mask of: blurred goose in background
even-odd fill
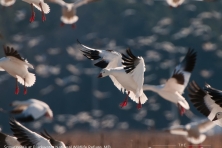
[[[98,77],[100,78],[112,75],[114,78],[115,76],[116,82],[117,80],[126,91],[127,92],[127,96],[121,105],[120,103],[121,107],[127,106],[128,96],[134,101],[137,103],[137,107],[139,110],[142,106],[148,99],[144,93],[143,92],[143,85],[144,79],[145,65],[144,61],[142,57],[137,57],[133,55],[130,49],[127,49],[126,52],[129,55],[127,56],[123,54],[122,53],[122,57],[123,63],[122,61],[123,66],[114,68],[106,68],[102,69],[102,70]]]
[[[99,1],[97,0],[77,0],[73,3],[67,3],[62,0],[49,0],[49,1],[59,4],[61,7],[62,5],[62,14],[61,19],[60,17],[62,24],[61,22],[61,26],[64,26],[66,24],[72,24],[72,28],[76,28],[76,25],[75,24],[78,20],[79,19],[77,15],[76,14],[76,9],[81,6],[89,3],[92,2]]]
[[[28,99],[30,100],[22,101],[14,101],[10,104],[15,108],[10,111],[11,114],[14,114],[21,115],[17,118],[16,118],[18,121],[23,122],[30,122],[38,119],[44,116],[48,118],[53,118],[53,113],[49,106],[46,103],[39,100],[33,99]]]
[[[199,144],[198,148],[199,147],[200,148],[202,147],[201,144],[206,139],[206,135],[202,133],[204,133],[213,128],[215,125],[212,121],[206,120],[208,121],[204,121],[197,123],[199,122],[190,123],[184,126],[175,126],[171,127],[168,129],[166,131],[172,134],[185,136],[185,137],[190,144],[189,148],[192,148],[192,144]]]
[[[0,147],[3,148],[7,146],[7,147],[11,146],[12,147],[21,146],[16,137],[13,137],[8,135],[1,132],[0,133]]]
[[[31,73],[29,73],[28,68],[30,68],[34,69],[33,67],[28,61],[21,57],[19,53],[13,48],[8,47],[4,46],[4,52],[6,57],[1,58],[0,61],[0,71],[6,71],[12,76],[16,78],[16,85],[15,94],[18,94],[19,92],[18,82],[24,85],[24,94],[28,93],[27,92],[27,88],[25,87],[30,87],[33,85],[34,85],[36,79],[35,74]]]
[[[48,14],[50,11],[50,6],[49,8],[48,4],[45,3],[44,0],[21,0],[30,4],[32,13],[31,14],[30,20],[29,20],[31,24],[35,19],[35,16],[34,7],[38,9],[38,10],[42,12],[42,20],[43,22],[46,21],[46,17],[45,14]]]
[[[185,0],[166,0],[167,4],[172,7],[177,7],[181,5],[183,3],[184,3]]]
[[[203,89],[200,88],[195,81],[191,81],[189,87],[188,86],[189,95],[190,99],[196,109],[210,120],[214,122],[216,124],[222,127],[222,91],[211,87],[209,84],[205,84],[205,88]]]
[[[143,83],[143,78],[145,67],[142,68],[142,65],[145,66],[144,62],[142,57],[135,57],[131,52],[129,48],[127,51],[130,56],[132,56],[128,58],[125,54],[123,58],[122,54],[116,51],[112,50],[106,50],[94,49],[86,46],[82,44],[77,40],[77,41],[82,47],[84,47],[79,50],[82,51],[84,56],[91,60],[95,61],[94,65],[103,69],[101,73],[100,72],[99,77],[109,76],[116,87],[122,92],[126,91],[127,95],[123,102],[119,106],[123,107],[127,105],[128,96],[133,100],[138,103],[138,108],[141,108],[141,104],[143,104],[146,102],[147,98],[144,93],[140,90],[140,92],[136,92],[137,90],[135,90],[131,93],[132,92],[128,90],[135,89],[135,88],[128,88],[128,86],[124,87],[122,83],[116,78],[121,79],[117,74],[117,77],[112,74],[111,74],[107,71],[115,71],[115,67],[117,72],[119,71],[122,77],[123,76],[127,76],[122,80],[124,81],[126,77],[127,77],[131,80],[126,83],[130,83],[132,81],[132,86],[134,83],[137,88],[138,83]],[[134,91],[137,93],[135,98]],[[139,80],[135,82],[134,78]],[[141,95],[140,99],[137,98]],[[122,61],[124,61],[124,64],[122,64]],[[140,75],[142,77],[136,77]],[[141,73],[138,72],[139,69]],[[138,93],[140,94],[138,97]],[[135,77],[132,79],[130,78]],[[141,86],[138,86],[139,91],[139,87]],[[129,89],[127,90],[125,88]]]
[[[182,116],[185,112],[185,110],[189,110],[189,105],[186,100],[182,95],[189,81],[190,77],[195,65],[196,61],[196,56],[197,56],[193,49],[188,49],[188,51],[185,57],[180,64],[176,66],[172,75],[165,84],[159,85],[152,85],[144,84],[143,88],[144,92],[146,90],[150,90],[157,93],[163,98],[178,105],[179,111],[180,109],[180,113]]]
[[[62,148],[66,148],[66,147],[63,142],[59,141],[60,142],[56,143],[60,145],[52,145],[49,140],[34,132],[25,127],[15,120],[13,119],[11,119],[10,122],[11,130],[13,131],[14,135],[21,144],[23,146],[33,146],[40,147],[54,148],[54,146],[57,147]]]
[[[11,6],[17,1],[15,0],[0,0],[0,4],[5,7]]]

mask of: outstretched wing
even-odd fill
[[[135,95],[140,95],[136,97],[138,97],[143,93],[143,89],[142,89],[144,81],[144,77],[145,65],[144,61],[142,57],[138,57],[134,56],[129,48],[126,51],[126,53],[129,55],[127,56],[123,54],[122,53],[122,58],[123,62],[122,63],[124,67],[124,69],[127,74],[131,74],[133,78],[137,85],[137,93],[140,93]]]
[[[43,137],[38,134],[34,132],[33,132],[25,127],[15,120],[13,119],[11,119],[10,122],[11,130],[12,130],[14,134],[13,134],[21,144],[23,146],[46,146],[50,148],[53,148],[49,141]]]
[[[76,0],[74,3],[74,5],[76,8],[89,3],[91,2],[95,2],[100,0]]]
[[[205,89],[209,95],[210,95],[212,100],[214,100],[215,103],[221,107],[222,107],[222,91],[211,87],[210,85],[206,83],[205,86],[206,88]]]
[[[122,61],[122,57],[120,53],[112,50],[104,50],[94,49],[86,46],[82,44],[77,40],[77,42],[83,47],[79,50],[82,51],[84,56],[91,60],[93,60],[95,61],[94,65],[101,68],[114,68],[122,66],[121,61]]]
[[[172,89],[177,91],[181,94],[182,94],[188,83],[192,72],[195,66],[196,61],[196,57],[197,55],[194,49],[189,48],[187,53],[185,57],[180,64],[179,64],[175,67],[174,72],[172,76],[168,81],[169,81],[169,88],[173,88]],[[168,85],[167,83],[166,85]]]

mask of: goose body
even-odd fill
[[[18,84],[17,86],[17,81],[23,85],[24,85],[24,94],[28,93],[27,92],[26,87],[30,87],[33,85],[34,85],[36,78],[34,74],[29,72],[28,69],[28,68],[32,68],[33,70],[33,66],[32,65],[28,63],[28,61],[24,59],[19,55],[17,51],[12,48],[8,47],[4,47],[5,57],[1,58],[0,61],[0,71],[6,71],[12,76],[15,78],[16,78],[16,89],[15,94],[17,94],[19,93]]]
[[[17,1],[15,0],[0,0],[0,4],[5,7],[11,6]]]
[[[181,135],[185,137],[190,144],[190,145],[195,144],[201,144],[206,139],[206,135],[204,133],[206,132],[215,126],[215,125],[212,121],[206,120],[208,121],[203,121],[199,123],[198,122],[190,123],[184,126],[181,125],[181,126],[172,127],[167,130],[169,133],[177,135]]]
[[[185,0],[166,0],[167,4],[172,7],[177,7],[183,4]]]
[[[192,81],[189,86],[188,88],[189,94],[190,99],[195,108],[201,113],[216,124],[222,127],[222,91],[211,87],[209,84],[206,84],[204,89],[201,89],[199,85],[194,81]]]
[[[15,108],[11,111],[12,114],[16,114],[20,116],[16,119],[19,121],[24,122],[28,122],[36,120],[42,117],[43,116],[50,118],[54,117],[53,116],[53,113],[49,106],[44,102],[34,99],[28,99],[30,100],[22,101],[14,101],[10,104]]]
[[[182,95],[189,81],[191,74],[192,70],[193,71],[196,61],[196,53],[193,49],[189,49],[185,57],[182,61],[181,63],[176,66],[172,75],[165,84],[161,85],[152,85],[144,84],[143,88],[144,92],[145,90],[149,90],[153,91],[157,93],[163,98],[173,103],[177,104],[180,110],[180,114],[183,115],[186,109],[187,110],[190,108],[189,105],[186,100]]]
[[[85,4],[87,4],[91,2],[98,1],[96,0],[77,0],[73,3],[67,3],[62,0],[49,0],[52,2],[59,4],[62,8],[62,14],[60,18],[60,19],[62,23],[62,27],[65,24],[72,24],[72,27],[75,28],[75,24],[78,20],[80,18],[76,15],[77,9],[77,8]]]
[[[35,19],[35,16],[34,7],[40,11],[41,11],[42,15],[42,20],[43,22],[46,21],[46,17],[45,14],[48,14],[50,12],[50,8],[48,4],[43,1],[45,0],[21,0],[23,1],[29,4],[30,4],[31,8],[31,12],[32,10],[31,15],[30,20],[29,20],[31,24]]]
[[[102,70],[98,77],[102,77],[109,76],[113,82],[113,83],[119,90],[123,92],[125,91],[127,94],[126,98],[123,103],[119,106],[123,107],[127,105],[127,103],[128,95],[134,102],[138,103],[138,107],[138,108],[142,107],[139,104],[143,104],[146,102],[147,98],[145,94],[143,92],[142,87],[144,79],[145,64],[143,58],[141,57],[136,57],[131,53],[130,49],[127,50],[128,54],[132,57],[128,57],[116,51],[112,50],[106,50],[94,49],[86,46],[82,44],[78,41],[82,48],[80,49],[83,53],[83,55],[89,59],[94,61],[94,65],[103,69]],[[123,65],[122,63],[123,60]]]

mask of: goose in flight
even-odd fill
[[[222,91],[214,88],[209,85],[210,84],[205,84],[205,88],[203,89],[200,88],[195,81],[191,81],[190,84],[188,88],[190,100],[193,104],[196,109],[210,120],[214,122],[216,124],[222,127]]]
[[[123,107],[127,105],[128,95],[134,102],[138,103],[137,108],[141,108],[141,104],[143,104],[146,102],[147,98],[142,89],[141,88],[144,80],[144,76],[145,66],[144,61],[142,57],[135,57],[132,53],[130,49],[127,49],[127,52],[128,56],[123,55],[120,53],[113,50],[106,50],[94,49],[86,46],[82,44],[78,41],[79,43],[83,48],[79,49],[83,52],[83,55],[89,59],[94,61],[94,65],[103,69],[99,75],[98,77],[102,77],[109,76],[113,82],[116,87],[122,92],[126,91],[127,95],[123,102],[119,106]],[[124,77],[124,79],[121,78]],[[123,65],[122,63],[123,60]]]
[[[182,116],[185,112],[185,110],[189,110],[189,105],[186,100],[182,95],[189,81],[190,77],[195,65],[196,61],[196,52],[192,49],[188,49],[188,51],[185,57],[180,64],[176,66],[174,70],[172,75],[165,84],[159,85],[152,85],[144,84],[143,88],[144,92],[145,90],[149,90],[153,91],[157,93],[163,98],[178,105],[179,111],[180,109],[180,113]]]
[[[53,113],[49,106],[46,103],[39,100],[33,99],[29,99],[25,101],[19,101],[17,100],[12,102],[11,105],[13,107],[14,107],[10,112],[11,114],[15,114],[20,116],[17,118],[16,119],[21,122],[30,122],[38,119],[44,116],[48,118],[53,118]]]
[[[216,125],[211,121],[207,120],[206,122],[206,120],[199,123],[197,122],[194,123],[190,123],[184,126],[174,126],[166,130],[168,132],[172,134],[179,135],[181,135],[185,137],[190,144],[189,148],[193,148],[192,147],[193,144],[198,145],[196,144],[200,145],[197,147],[201,148],[202,147],[201,144],[206,139],[206,135],[204,133],[213,128]]]
[[[0,4],[5,7],[8,7],[13,5],[16,1],[17,0],[0,0]]]
[[[123,54],[122,53],[122,57],[123,63],[122,61],[123,66],[114,68],[106,68],[102,69],[102,70],[98,77],[100,78],[112,75],[115,78],[125,90],[127,92],[127,96],[121,105],[120,103],[121,107],[127,106],[128,96],[134,101],[137,103],[137,108],[140,109],[144,103],[148,100],[146,96],[143,92],[143,85],[144,79],[145,65],[144,61],[142,57],[135,57],[129,48],[125,52],[129,55],[127,56]]]
[[[63,142],[55,140],[48,139],[32,131],[25,127],[15,120],[13,119],[11,119],[10,122],[11,130],[12,130],[14,134],[13,134],[21,144],[23,146],[33,146],[41,148],[43,147],[52,148],[57,147],[62,148],[66,148],[65,144]],[[51,143],[51,141],[55,141],[58,143]],[[59,145],[54,145],[57,144]]]
[[[78,7],[82,6],[83,5],[87,4],[91,2],[97,1],[99,0],[77,0],[73,3],[67,3],[62,0],[49,0],[49,1],[59,4],[62,8],[62,15],[60,19],[62,23],[61,22],[61,26],[64,26],[66,24],[72,24],[72,28],[76,28],[76,25],[75,24],[78,20],[79,19],[77,15],[76,14],[77,11],[76,11]]]
[[[5,57],[1,58],[0,61],[0,71],[6,71],[12,76],[15,78],[16,78],[16,85],[15,94],[18,94],[19,92],[18,82],[24,85],[24,94],[28,93],[27,92],[27,88],[25,87],[30,87],[33,85],[34,85],[36,78],[34,74],[29,72],[28,69],[29,68],[35,69],[33,67],[28,61],[21,57],[19,53],[13,48],[8,47],[4,46],[4,49]]]
[[[50,12],[50,8],[48,4],[43,1],[45,0],[21,0],[28,3],[29,3],[31,7],[31,12],[32,10],[31,15],[30,20],[29,20],[31,24],[35,19],[35,16],[34,7],[38,9],[40,12],[41,10],[42,16],[42,20],[43,22],[46,21],[46,17],[45,14],[48,14]]]

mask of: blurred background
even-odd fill
[[[25,123],[24,125],[29,127],[35,131],[40,131],[44,128],[51,132],[62,134],[79,130],[95,132],[106,131],[157,131],[174,124],[184,124],[204,118],[193,106],[189,100],[188,93],[186,89],[184,95],[191,107],[191,111],[195,114],[189,113],[181,118],[178,114],[177,106],[163,99],[153,92],[146,91],[145,93],[149,99],[143,106],[141,110],[136,110],[136,103],[130,100],[127,107],[121,109],[119,105],[125,97],[113,84],[108,77],[101,79],[96,78],[100,69],[93,66],[92,62],[82,55],[79,49],[80,47],[76,41],[78,39],[85,45],[94,48],[115,50],[122,52],[129,47],[135,55],[142,56],[146,62],[145,83],[157,85],[165,82],[169,77],[176,64],[180,62],[186,53],[189,47],[194,48],[197,52],[197,62],[190,80],[195,80],[201,87],[206,82],[215,88],[222,89],[221,81],[222,69],[222,22],[221,1],[211,2],[187,1],[177,8],[170,8],[164,1],[142,0],[138,1],[134,0],[101,0],[99,1],[85,5],[77,9],[77,13],[79,20],[76,24],[76,29],[72,29],[71,25],[60,26],[61,6],[50,2],[50,13],[46,15],[47,19],[44,23],[41,20],[41,12],[35,9],[36,14],[36,18],[34,22],[30,24],[29,19],[31,15],[31,9],[29,4],[18,0],[12,7],[0,7],[0,44],[11,46],[18,50],[21,55],[34,65],[35,69],[29,71],[36,74],[37,80],[34,86],[28,89],[27,95],[23,95],[22,90],[22,85],[19,85],[21,91],[19,95],[14,95],[15,85],[15,79],[4,72],[0,72],[0,107],[6,110],[11,109],[9,105],[13,100],[25,100],[31,98],[39,99],[47,103],[53,111],[55,118],[51,121],[43,118],[32,123]],[[4,132],[11,132],[9,127],[7,115],[0,113],[0,126]],[[222,128],[215,126],[217,132],[222,132]],[[1,57],[4,57],[3,48],[0,52]]]

